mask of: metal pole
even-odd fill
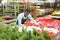
[[[15,18],[16,16],[16,4],[14,4],[15,14]]]
[[[2,3],[3,9],[3,16],[4,14],[4,5]]]

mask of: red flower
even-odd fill
[[[42,33],[42,31],[41,30],[37,30],[37,32],[40,36]]]
[[[51,38],[55,38],[56,37],[54,33],[52,32],[49,33],[49,34]]]

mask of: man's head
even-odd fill
[[[30,12],[30,10],[26,9],[24,12],[24,16],[27,16]]]

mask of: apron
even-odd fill
[[[21,24],[24,24],[27,19],[22,18]],[[17,26],[19,23],[17,19],[16,24]]]
[[[18,19],[16,22],[16,25],[18,25]]]
[[[22,19],[21,24],[24,24],[27,19]]]

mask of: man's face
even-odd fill
[[[24,16],[28,16],[29,12],[27,11],[25,11],[24,14]]]

